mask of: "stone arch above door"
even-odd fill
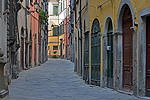
[[[96,17],[96,20],[95,18],[92,24],[91,34],[94,33],[101,32],[99,22],[99,21]]]
[[[133,23],[135,20],[134,17],[135,19],[133,8],[130,0],[122,0],[119,7],[117,17],[117,31],[120,31],[122,34],[122,27],[119,26],[122,26],[122,20],[125,8],[127,7],[125,6],[129,6],[131,12],[132,18]],[[133,24],[134,27],[134,23]]]
[[[105,36],[108,31],[108,28],[110,20],[112,21],[112,29],[114,29],[112,16],[110,14],[108,15],[107,16],[105,20],[104,31]]]

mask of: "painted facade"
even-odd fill
[[[1,64],[0,71],[0,98],[2,98],[8,95],[9,93],[8,85],[10,85],[12,79],[15,79],[19,77],[19,72],[30,68],[41,63],[43,63],[47,60],[47,56],[48,32],[48,24],[46,19],[43,28],[43,30],[39,30],[39,10],[36,11],[34,8],[34,4],[37,0],[25,0],[21,1],[17,0],[1,0],[0,3],[0,26],[1,30],[0,34],[2,38],[0,40],[1,40],[0,45],[0,66]],[[38,46],[40,43],[38,37],[38,36],[41,31],[45,34],[40,34],[40,39],[42,35],[42,39],[44,42],[44,48],[43,50],[38,52]],[[43,9],[47,14],[48,1],[38,1],[38,4],[45,4],[39,8]],[[44,56],[43,61],[38,60],[38,56],[42,53],[40,52],[44,52]],[[36,47],[32,48],[34,44]],[[35,64],[34,60],[35,61],[37,62]]]
[[[29,13],[26,12],[27,8],[31,7],[30,6],[29,0],[24,0],[26,1],[20,2],[21,6],[21,8],[18,13],[18,29],[19,33],[20,47],[18,51],[17,61],[18,61],[20,68],[19,66],[19,71],[21,71],[25,69],[29,68],[29,47],[28,43],[29,45],[30,28],[30,24],[29,20],[30,22],[30,17]],[[28,10],[29,12],[29,9]]]
[[[66,5],[68,4],[66,0],[60,0],[59,2],[55,0],[54,1],[50,1],[49,4],[49,36],[48,53],[49,57],[54,57],[67,58],[66,55],[68,54],[69,56],[68,50],[69,48],[67,43],[69,43],[68,34],[68,26],[67,22],[69,21],[66,16],[67,15],[66,10]],[[57,13],[57,14],[54,13],[58,12]],[[56,8],[57,6],[57,10]],[[66,51],[67,49],[68,51]],[[57,53],[54,53],[55,52]]]
[[[38,66],[38,56],[39,50],[38,52],[39,48],[38,50],[39,46],[38,44],[39,40],[39,22],[38,24],[39,17],[39,13],[37,13],[34,8],[33,3],[36,1],[34,0],[32,0],[34,1],[30,3],[33,5],[30,5],[30,11],[35,11],[35,12],[31,12],[30,16],[30,20],[32,33],[32,62],[31,63],[32,67]],[[39,0],[36,0],[37,2],[38,4],[39,2]],[[39,9],[38,10],[39,12]]]
[[[75,51],[74,49],[75,63],[75,70],[89,84],[98,85],[102,87],[106,87],[111,88],[118,91],[124,91],[132,94],[136,96],[149,96],[149,66],[148,59],[149,51],[148,53],[149,43],[149,11],[150,3],[146,0],[142,1],[138,0],[95,0],[97,1],[89,0],[77,0],[73,2],[75,2],[74,13],[74,45]]]
[[[40,34],[38,43],[39,45],[39,52],[38,57],[39,55],[38,59],[39,65],[47,61],[48,57],[47,55],[48,53],[48,47],[47,49],[48,45],[48,19],[44,22],[43,26],[40,22],[39,25],[39,36]],[[48,1],[42,0],[40,0],[40,6],[41,10],[43,10],[48,16]]]

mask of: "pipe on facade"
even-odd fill
[[[80,22],[79,23],[80,33],[81,37],[78,38],[81,38],[77,40],[79,41],[80,39],[81,43],[81,71],[80,69],[81,73],[80,71],[82,77],[82,21],[81,16],[82,18],[81,14],[82,10],[81,9],[81,0],[80,1],[80,5],[79,10],[80,8],[79,13],[79,18]],[[78,36],[79,36],[79,35],[78,34]]]

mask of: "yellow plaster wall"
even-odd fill
[[[48,44],[49,42],[48,47],[49,45],[48,55],[51,54],[49,55],[60,55],[59,50],[59,37],[57,36],[49,36],[48,42],[49,40]],[[53,50],[53,46],[58,46],[58,50]],[[55,54],[53,52],[53,51],[57,51],[57,53]]]
[[[100,27],[102,34],[104,34],[104,27],[106,18],[108,14],[111,15],[111,16],[113,20],[113,30],[116,29],[117,23],[117,17],[120,4],[122,0],[111,0],[105,4],[100,8],[98,10],[98,4],[102,4],[107,1],[105,0],[88,0],[89,14],[89,24],[86,25],[90,26],[88,28],[90,32],[91,33],[92,24],[95,18],[99,19]],[[130,0],[133,8],[133,10],[134,12],[136,7],[136,17],[135,21],[139,22],[139,14],[138,16],[139,10],[141,10],[145,8],[150,7],[150,1],[148,0]],[[91,49],[89,49],[89,73],[91,73]],[[103,63],[103,55],[102,57],[103,48],[101,47],[101,74],[102,76],[103,65],[102,67]],[[139,29],[138,27],[134,27],[137,29],[137,40],[138,42],[139,40]],[[91,48],[91,34],[89,36],[89,48]],[[103,37],[101,37],[101,45],[102,47],[103,41]],[[137,51],[138,53],[139,47],[139,45],[137,41]],[[81,1],[84,3],[86,0]],[[138,54],[137,53],[137,58],[138,58]]]
[[[64,44],[64,49],[62,44],[62,47],[63,49],[62,50],[62,54],[65,55],[65,33],[64,33],[60,35],[59,38],[59,51],[60,49],[60,45],[61,41],[60,40],[62,39],[64,41],[61,43]]]

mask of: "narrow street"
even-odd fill
[[[49,59],[46,63],[38,67],[33,68],[29,70],[21,72],[19,78],[15,80],[12,80],[12,82],[10,86],[9,87],[9,96],[6,97],[1,100],[139,100],[139,99],[133,96],[128,95],[120,93],[117,92],[106,88],[102,88],[85,84],[83,80],[73,71],[73,63],[67,60],[55,59]]]

